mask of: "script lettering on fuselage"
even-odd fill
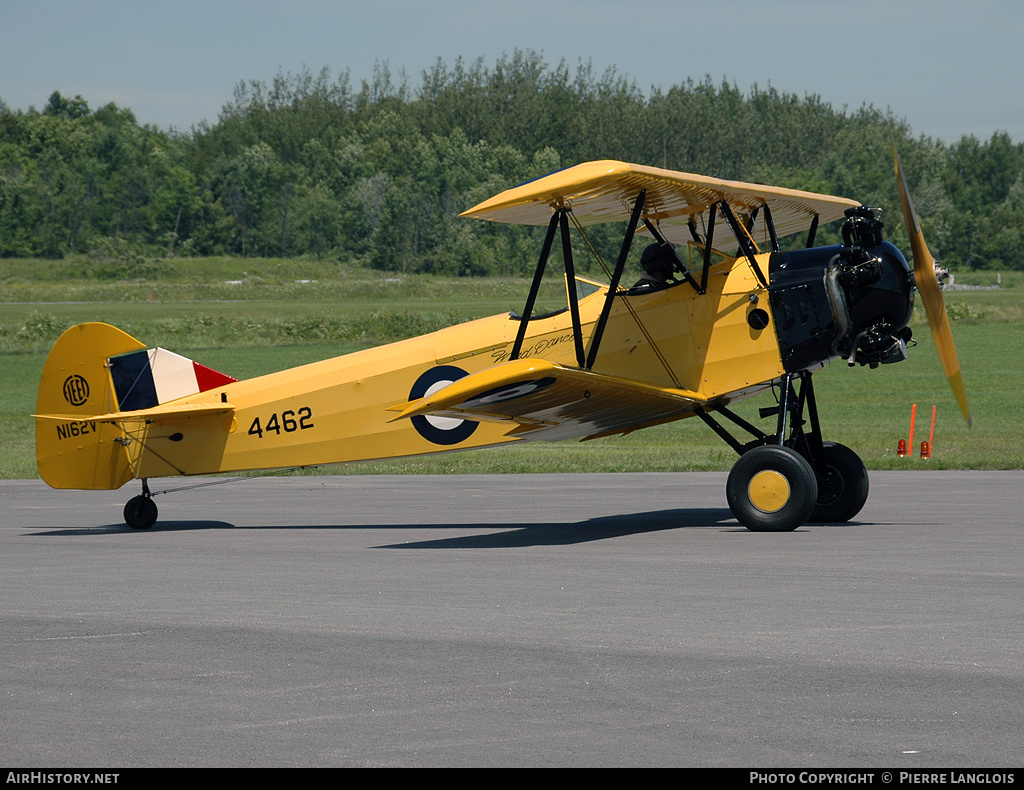
[[[569,342],[573,342],[574,335],[569,333],[558,337],[542,339],[537,341],[531,346],[522,348],[518,358],[523,359],[539,356],[564,343]],[[511,353],[511,343],[506,349],[495,351],[492,355],[492,359],[494,363],[498,363],[508,361]]]

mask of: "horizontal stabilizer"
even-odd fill
[[[162,405],[146,409],[114,412],[89,418],[89,422],[108,424],[118,424],[130,422],[152,424],[169,424],[182,420],[230,413],[234,411],[234,406],[228,403],[218,402],[216,403],[198,403]],[[66,421],[80,421],[82,416],[71,414],[36,414],[32,416],[38,420]]]
[[[659,388],[586,370],[566,367],[542,360],[527,359],[509,362],[463,378],[425,397],[392,408],[401,412],[396,419],[418,416],[446,417],[486,422],[508,422],[516,425],[510,433],[531,439],[555,440],[596,436],[622,432],[681,417],[707,401],[696,392]]]

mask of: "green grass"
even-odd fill
[[[107,321],[153,345],[162,345],[241,379],[432,330],[457,321],[521,308],[529,285],[527,280],[405,277],[311,262],[215,259],[175,262],[148,280],[118,281],[89,275],[85,262],[0,261],[0,431],[0,478],[35,477],[33,421],[36,388],[47,350],[62,330],[81,321]],[[974,420],[970,430],[963,424],[922,318],[915,315],[914,330],[920,341],[906,362],[873,370],[836,363],[814,377],[825,437],[854,447],[871,469],[1023,469],[1024,368],[1017,357],[1024,346],[1024,278],[1008,272],[998,290],[959,290],[946,294]],[[728,470],[736,455],[698,420],[686,420],[622,436],[579,443],[532,443],[472,452],[323,468],[328,473],[419,473]],[[928,437],[932,405],[938,407],[932,459],[896,457],[897,440],[908,435],[911,407],[917,403],[916,445]],[[756,410],[772,401],[763,396],[736,405],[741,415],[761,425]],[[994,285],[993,273],[957,274],[957,284]],[[561,287],[555,278],[548,286],[548,302],[557,303]]]

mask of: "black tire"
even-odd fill
[[[818,494],[816,477],[809,463],[793,449],[777,445],[766,445],[753,448],[740,457],[730,472],[727,483],[727,500],[733,514],[748,530],[762,532],[779,532],[792,531],[807,521],[814,509]]]
[[[136,530],[145,530],[153,526],[157,520],[158,510],[151,497],[140,495],[129,500],[126,504],[123,511],[124,520],[129,527]]]
[[[851,449],[841,444],[826,442],[824,448],[825,469],[822,477],[818,481],[818,494],[816,504],[811,516],[812,521],[839,523],[849,521],[860,512],[868,497],[869,489],[868,474],[865,466],[859,456]]]

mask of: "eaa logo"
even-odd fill
[[[89,396],[89,387],[87,381],[82,377],[74,373],[66,379],[63,385],[63,393],[64,397],[68,403],[74,406],[81,406],[85,404]]]

